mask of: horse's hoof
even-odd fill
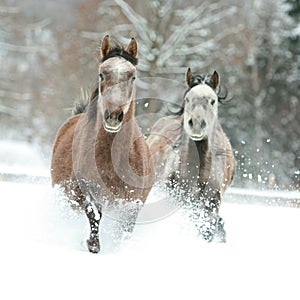
[[[89,239],[87,240],[87,244],[88,248],[91,253],[99,253],[100,249],[100,243],[98,238],[92,238],[94,239]]]
[[[226,232],[224,228],[224,222],[222,218],[219,218],[217,225],[217,228],[215,236],[217,238],[215,238],[217,242],[222,243],[226,243]]]
[[[226,233],[223,229],[223,231],[219,232],[216,233],[214,237],[214,241],[220,243],[226,243]]]
[[[212,232],[208,231],[204,232],[201,233],[203,239],[207,242],[212,242],[214,236]]]

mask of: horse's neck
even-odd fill
[[[212,170],[212,156],[211,141],[207,139],[200,141],[194,141],[184,134],[182,138],[182,144],[188,145],[185,149],[182,154],[183,159],[187,161],[191,166],[191,163],[194,168],[197,164],[198,172],[198,182],[202,184],[207,182]]]
[[[212,165],[212,152],[210,146],[210,142],[207,138],[206,140],[200,141],[195,142],[198,152],[200,162],[199,175],[199,182],[206,184],[211,173]]]
[[[124,155],[128,155],[134,141],[140,134],[140,132],[135,119],[134,112],[134,103],[132,102],[128,111],[124,118],[121,130],[114,134],[109,133],[104,129],[101,121],[97,123],[98,130],[97,139],[96,143],[98,144],[97,151],[99,151],[103,154],[103,153],[107,153],[106,157],[108,161],[114,160],[114,164],[118,164],[118,160],[122,158]],[[120,155],[114,155],[117,151]]]
[[[123,128],[126,128],[126,136],[129,138],[134,135],[136,130],[135,111],[135,105],[134,101],[131,101],[129,108],[127,112],[124,117],[122,128],[117,134],[118,135],[122,134],[123,136],[124,132]],[[103,112],[102,115],[98,109],[97,112],[97,116],[91,126],[93,126],[96,131],[101,133],[101,135],[96,138],[105,138],[108,142],[112,142],[114,139],[115,134],[108,133],[104,130],[103,125]]]

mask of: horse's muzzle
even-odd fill
[[[205,120],[200,120],[191,117],[185,125],[185,130],[192,140],[196,141],[200,141],[204,139],[207,135],[206,134],[206,125],[207,125]]]
[[[114,133],[119,131],[121,127],[124,117],[124,115],[123,110],[116,110],[112,112],[110,112],[107,108],[104,113],[104,128],[107,132]]]

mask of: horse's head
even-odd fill
[[[133,37],[126,48],[118,45],[117,46],[111,45],[109,37],[107,34],[102,41],[101,46],[101,52],[102,62],[99,66],[99,99],[98,103],[99,109],[102,115],[104,129],[109,132],[114,133],[119,131],[125,118],[130,109],[133,98],[134,100],[135,88],[134,83],[136,71],[135,64],[137,64],[137,45],[136,41]]]
[[[185,94],[184,99],[184,129],[191,139],[198,141],[209,138],[214,128],[218,113],[218,98],[217,91],[219,87],[219,75],[215,70],[213,75],[193,75],[189,67],[186,74],[186,81],[189,88]]]

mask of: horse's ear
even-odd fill
[[[109,35],[106,35],[103,39],[101,43],[101,56],[102,58],[106,56],[110,51],[111,49]]]
[[[189,87],[192,82],[192,73],[190,68],[189,67],[186,73],[186,82]]]
[[[219,87],[220,81],[220,77],[218,73],[219,72],[214,71],[213,75],[211,77],[210,82],[214,90],[218,90],[216,89]]]
[[[130,42],[126,50],[132,57],[137,58],[138,55],[137,50],[137,43],[134,37],[132,37]]]

